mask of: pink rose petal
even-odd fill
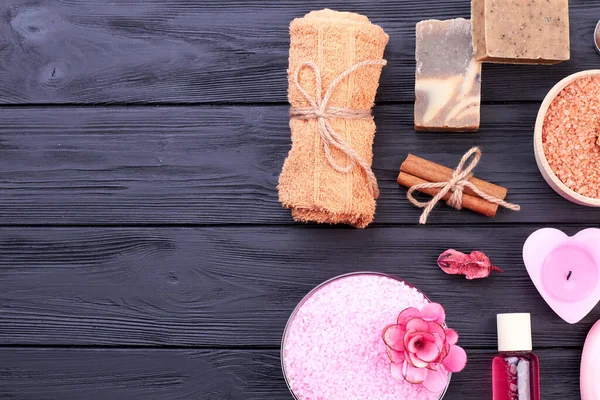
[[[423,381],[422,385],[428,390],[435,393],[441,392],[447,387],[448,381],[448,372],[440,365],[436,371],[429,371],[425,380]]]
[[[442,345],[439,357],[435,360],[434,359],[434,363],[441,363],[446,357],[450,349],[450,346],[447,341],[446,341],[442,343]]]
[[[397,319],[397,324],[398,324],[405,327],[408,321],[415,318],[421,318],[421,313],[419,309],[412,307],[411,307],[402,311],[399,315]]]
[[[398,380],[401,380],[405,379],[403,374],[402,372],[404,363],[400,364],[391,363],[390,370],[393,377],[394,378]]]
[[[429,327],[427,322],[420,318],[414,318],[410,320],[409,320],[406,325],[406,329],[407,331],[414,330],[420,332],[428,332]]]
[[[462,347],[456,345],[452,345],[446,357],[442,363],[447,370],[451,372],[459,372],[465,368],[467,361],[467,357],[466,353]]]
[[[416,356],[421,360],[428,363],[432,362],[438,358],[442,350],[433,342],[425,341],[420,349],[416,351]]]
[[[435,322],[428,322],[428,331],[433,334],[437,334],[445,340],[446,335],[446,331],[439,323]]]
[[[433,335],[435,339],[434,341],[436,345],[437,345],[442,353],[446,345],[446,343],[445,339],[438,334],[436,333],[433,334]]]
[[[411,334],[407,334],[408,339],[408,343],[407,343],[405,348],[408,352],[412,353],[416,353],[418,351],[419,347],[419,346],[423,340],[422,334],[420,333],[413,333]]]
[[[402,370],[402,374],[407,381],[414,384],[419,384],[423,382],[426,378],[428,374],[428,370],[424,368],[416,368],[412,366],[407,362],[404,362]]]
[[[455,345],[458,341],[459,337],[457,332],[455,330],[451,329],[446,329],[446,339],[450,345]]]
[[[437,361],[440,362],[446,358],[450,350],[451,346],[447,341],[444,343],[444,347],[442,349],[441,355],[439,360]]]
[[[387,346],[386,347],[387,353],[392,363],[401,364],[405,361],[405,356],[404,352],[394,350]]]
[[[429,363],[422,360],[417,357],[416,354],[412,353],[406,353],[406,361],[412,366],[418,368],[425,368],[427,367]]]
[[[403,342],[406,332],[403,328],[398,325],[391,325],[384,329],[383,335],[383,339],[386,345],[392,349],[398,351],[404,351],[404,344]]]
[[[417,332],[413,330],[411,330],[406,332],[403,339],[403,343],[405,352],[408,347],[410,340]]]
[[[435,343],[435,336],[431,334],[423,332],[413,332],[411,331],[404,337],[408,339],[408,342],[405,347],[406,350],[411,353],[416,353],[426,342],[430,342]]]
[[[436,322],[442,324],[445,322],[446,317],[444,307],[437,303],[430,303],[425,305],[421,311],[422,318],[427,321]]]
[[[435,341],[435,337],[432,335],[426,332],[419,332],[415,330],[408,330],[405,335],[404,338],[404,347],[405,351],[410,352],[410,350],[408,350],[409,345],[412,341],[414,345],[414,337],[417,336],[422,337],[423,335],[427,335],[428,337],[432,337],[432,339],[427,339]],[[416,351],[416,347],[413,347],[413,351],[412,352]]]

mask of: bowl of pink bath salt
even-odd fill
[[[550,90],[540,108],[536,123],[534,137],[534,146],[536,161],[543,177],[552,188],[563,197],[575,203],[600,208],[600,70],[589,70],[573,74],[563,79]]]
[[[414,384],[394,376],[391,372],[391,363],[382,334],[387,324],[395,323],[400,311],[412,307],[420,310],[431,301],[415,287],[399,279],[383,274],[368,272],[361,272],[336,277],[316,287],[299,303],[289,319],[284,332],[281,351],[282,370],[287,384],[294,398],[300,400],[435,400],[443,398],[447,384],[438,392],[432,392],[419,384]],[[448,371],[448,383],[451,375]]]

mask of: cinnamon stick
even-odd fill
[[[416,156],[409,154],[407,158],[401,165],[400,171],[418,178],[424,181],[419,183],[434,182],[445,182],[451,179],[454,170]],[[508,189],[473,177],[468,180],[475,185],[480,190],[492,196],[502,200],[506,198]],[[463,193],[478,197],[471,189],[465,188]],[[400,181],[400,176],[397,182],[404,186]],[[484,200],[479,198],[480,200],[490,204]],[[494,207],[497,211],[498,206]]]
[[[462,197],[462,207],[492,218],[495,217],[497,210],[499,206],[489,202],[477,196],[468,194],[466,189]],[[409,188],[418,184],[429,183],[430,182],[420,178],[401,171],[398,177],[397,182],[401,185]],[[420,192],[433,196],[439,193],[440,189],[421,189]],[[453,193],[449,193],[443,197],[444,201],[448,200]]]

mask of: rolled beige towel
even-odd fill
[[[279,181],[279,200],[286,207],[291,209],[293,218],[297,221],[327,223],[341,223],[363,228],[373,221],[378,191],[375,178],[370,171],[375,125],[369,110],[373,107],[382,67],[384,50],[389,38],[382,28],[371,23],[367,17],[358,14],[328,10],[310,12],[303,18],[295,19],[290,26],[291,42],[289,60],[289,101],[292,107],[290,126],[292,134],[292,148],[285,162]],[[328,104],[326,121],[311,117],[305,118],[297,117],[297,109],[309,114],[313,106],[306,95],[317,102],[323,99],[329,86],[340,77],[342,78],[331,92]],[[356,154],[356,160],[337,147],[334,139],[327,147],[323,137],[325,121],[342,142],[340,146]],[[322,93],[317,93],[316,74],[322,78]],[[340,172],[348,163],[352,163],[348,172]],[[312,63],[315,69],[304,63]],[[329,146],[330,158],[326,155]],[[354,65],[354,70],[347,72]]]

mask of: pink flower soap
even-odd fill
[[[384,275],[372,273],[358,273],[338,277],[316,288],[304,298],[291,316],[285,331],[282,346],[282,364],[286,380],[293,395],[299,400],[437,400],[443,396],[444,392],[432,393],[420,385],[412,384],[402,379],[395,379],[391,372],[391,361],[387,354],[386,345],[382,339],[382,330],[397,319],[399,311],[411,307],[421,309],[430,302],[421,292],[399,280]]]

